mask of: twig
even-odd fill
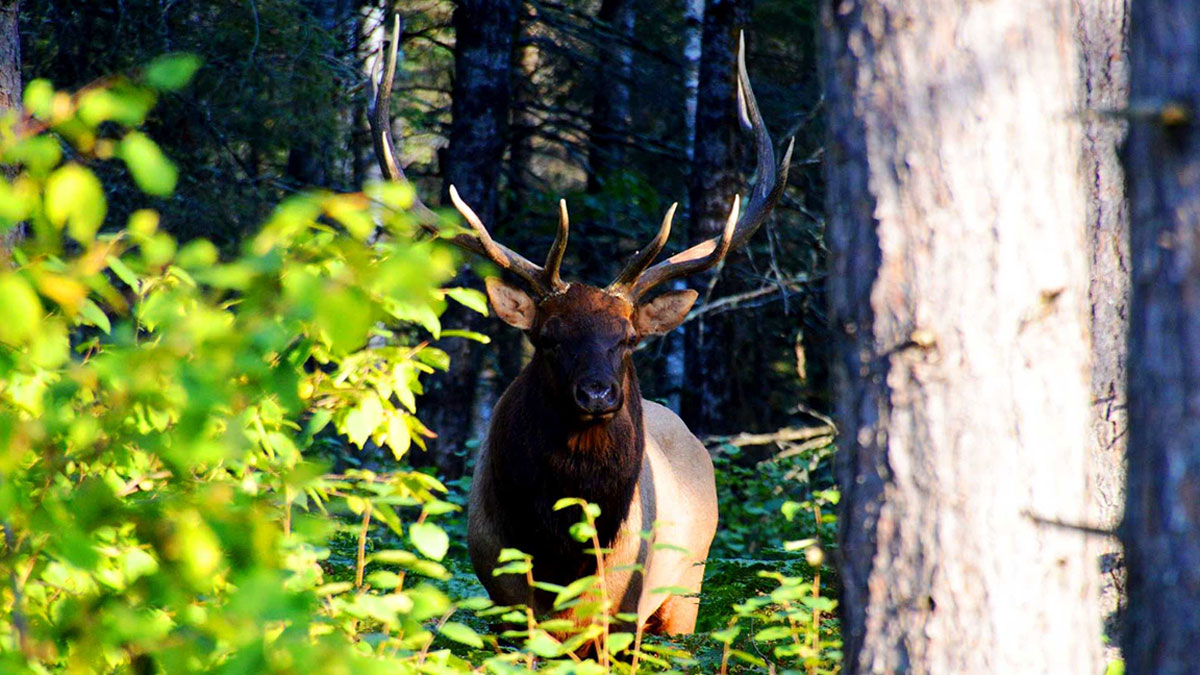
[[[755,446],[778,442],[786,442],[805,441],[822,437],[835,435],[836,430],[833,426],[795,428],[783,428],[774,432],[757,434],[751,433],[743,433],[731,436],[709,436],[704,439],[705,445],[731,445],[735,447]]]
[[[800,285],[812,281],[806,273],[798,276],[782,280],[776,284],[762,287],[736,295],[726,296],[711,302],[707,302],[691,311],[685,319],[684,323],[697,319],[706,314],[730,310],[742,303],[765,296],[780,292],[785,289],[798,290]]]
[[[356,563],[355,586],[357,589],[361,589],[363,582],[365,563],[365,548],[371,517],[371,502],[365,499],[362,522],[362,528],[359,534]]]

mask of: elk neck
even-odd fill
[[[628,359],[623,368],[624,403],[611,418],[583,423],[570,407],[569,397],[557,390],[547,360],[537,353],[504,394],[496,407],[488,439],[496,497],[511,515],[503,525],[519,549],[534,555],[535,579],[564,584],[595,570],[591,555],[582,553],[587,546],[571,539],[568,528],[582,516],[576,507],[554,512],[554,504],[561,498],[582,498],[601,507],[596,529],[602,548],[611,545],[628,513],[641,470],[644,451],[644,430],[640,390],[632,362]]]

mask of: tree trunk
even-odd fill
[[[10,110],[20,108],[22,99],[20,43],[18,30],[19,0],[0,0],[0,119]],[[23,227],[19,225],[0,234],[0,265],[6,264],[9,259],[8,251],[21,236]],[[11,179],[17,174],[14,166],[0,165],[0,176],[6,179]]]
[[[685,102],[685,137],[687,159],[690,165],[694,159],[696,120],[705,4],[704,0],[685,0],[684,17],[684,46],[683,50]],[[681,414],[686,371],[686,330],[674,331],[665,336],[664,376],[667,395],[667,404],[676,414]],[[686,288],[685,280],[676,280],[672,285],[673,290],[682,290]],[[685,223],[690,221],[690,204],[681,215]]]
[[[624,167],[626,147],[628,143],[631,118],[630,89],[632,78],[633,52],[632,47],[636,14],[636,0],[603,0],[597,18],[606,28],[609,34],[602,38],[603,42],[598,54],[600,67],[594,78],[595,88],[590,126],[589,150],[588,192],[598,192],[607,178]]]
[[[709,0],[703,17],[702,52],[699,74],[693,152],[689,190],[690,244],[720,235],[732,200],[739,187],[739,174],[735,144],[740,127],[737,116],[735,77],[737,35],[749,22],[750,0]],[[731,334],[728,314],[694,320],[685,325],[685,359],[690,368],[690,385],[685,389],[682,403],[685,420],[694,432],[703,434],[730,431],[722,426],[725,411],[729,410],[731,394],[728,347]],[[702,299],[710,296],[716,271],[692,276],[688,282],[700,292]],[[738,260],[737,253],[730,255],[729,263]]]
[[[838,343],[836,370],[842,448],[839,457],[843,638],[847,672],[979,673],[1000,672],[1097,673],[1099,666],[1096,564],[1085,536],[1068,524],[1085,522],[1088,511],[1088,446],[1086,192],[1079,166],[1080,132],[1074,95],[1079,80],[1069,1],[1013,0],[1002,3],[870,1],[852,4],[829,0],[823,7],[826,98],[829,113],[826,169],[831,311]]]
[[[1125,178],[1117,153],[1127,134],[1127,123],[1110,112],[1126,108],[1129,94],[1127,30],[1128,0],[1075,1],[1079,19],[1076,33],[1080,48],[1081,87],[1079,108],[1083,111],[1083,166],[1087,195],[1087,218],[1090,252],[1090,332],[1092,339],[1091,395],[1092,405],[1090,448],[1093,508],[1089,521],[1107,529],[1114,529],[1120,520],[1124,499],[1124,464],[1127,429],[1126,371],[1129,295],[1128,211],[1124,188]],[[1119,544],[1115,539],[1095,539],[1101,570],[1101,609],[1111,658],[1118,658],[1116,647],[1120,639],[1119,619],[1123,605],[1124,569]]]
[[[516,0],[461,0],[455,8],[453,21],[456,33],[454,86],[452,94],[452,122],[448,147],[442,156],[446,192],[452,184],[486,224],[496,224],[498,197],[497,188],[506,140],[510,102],[510,75],[520,2]],[[427,423],[438,436],[429,445],[432,460],[448,478],[463,474],[463,450],[469,431],[474,406],[479,355],[475,342],[453,337],[443,345],[452,358],[449,371],[430,378],[426,397]],[[441,319],[445,326],[480,331],[486,319],[453,303]],[[478,279],[468,270],[451,283],[458,285],[479,285]]]
[[[1197,104],[1200,100],[1200,5],[1190,0],[1145,0],[1131,4],[1131,101],[1162,108],[1155,117],[1135,117],[1130,126],[1126,163],[1130,194],[1132,283],[1129,354],[1129,426],[1127,499],[1122,534],[1128,572],[1128,607],[1122,645],[1129,673],[1196,673],[1200,638],[1200,464],[1200,288],[1200,140],[1197,136]]]

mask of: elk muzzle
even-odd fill
[[[576,405],[583,414],[585,419],[610,417],[620,409],[622,402],[622,397],[616,382],[594,379],[588,379],[580,382],[574,388],[574,396]]]

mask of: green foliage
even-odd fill
[[[21,173],[0,185],[0,231],[22,221],[29,231],[0,270],[0,661],[0,672],[356,672],[628,673],[637,671],[752,672],[768,663],[797,672],[835,672],[838,646],[825,565],[812,557],[833,540],[829,491],[790,501],[796,466],[823,467],[824,450],[749,469],[726,449],[718,459],[726,527],[714,547],[702,609],[702,634],[677,642],[618,630],[601,576],[591,576],[561,587],[532,580],[528,555],[506,550],[501,569],[555,594],[558,614],[541,618],[523,607],[496,607],[481,595],[465,560],[462,508],[465,487],[405,468],[383,474],[356,468],[334,473],[320,459],[329,445],[386,448],[397,461],[431,435],[417,415],[423,375],[448,367],[448,354],[430,344],[443,332],[439,318],[449,299],[481,312],[487,308],[477,292],[443,287],[455,270],[453,254],[435,241],[414,242],[410,189],[376,184],[357,194],[311,193],[286,198],[238,254],[221,258],[215,245],[200,238],[181,245],[161,230],[158,211],[141,208],[116,224],[99,172],[120,161],[151,196],[168,196],[177,180],[173,161],[137,128],[160,90],[178,89],[198,66],[193,57],[172,55],[141,71],[140,79],[113,78],[73,95],[36,80],[26,89],[26,118],[8,116],[0,127],[0,154]],[[566,499],[557,506],[581,511],[572,533],[598,558],[594,505]],[[795,543],[779,547],[780,532]],[[731,560],[751,552],[760,560]]]

